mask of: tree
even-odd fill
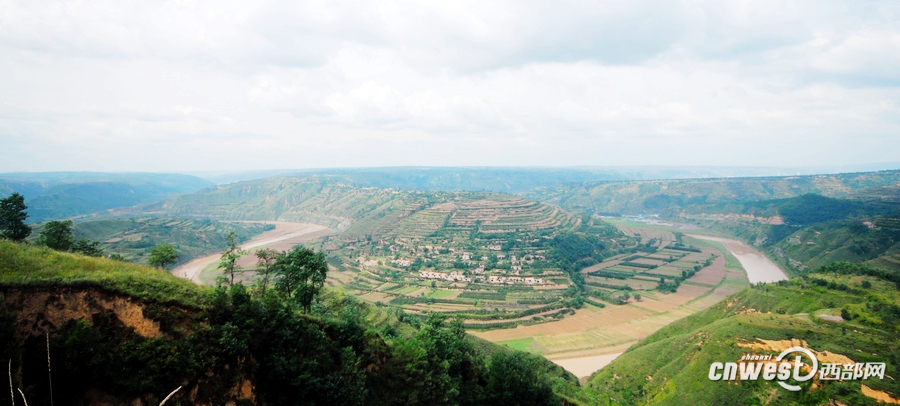
[[[277,289],[289,297],[294,297],[307,312],[310,310],[312,302],[323,287],[328,268],[323,252],[317,253],[304,247],[295,247],[290,252],[278,254],[274,267],[274,272],[280,276],[276,284]]]
[[[93,241],[85,239],[79,239],[72,245],[71,251],[85,255],[94,257],[98,257],[103,256],[103,249],[100,248],[98,241]]]
[[[17,193],[13,193],[8,197],[0,200],[0,238],[10,239],[17,242],[22,241],[30,235],[32,230],[24,222],[28,215],[25,211],[27,207],[24,203],[24,197]]]
[[[269,277],[279,253],[279,252],[273,249],[262,249],[255,252],[255,254],[258,259],[257,265],[262,269],[257,272],[262,274],[261,285],[261,293],[264,297],[266,290]]]
[[[60,251],[69,251],[73,248],[75,241],[72,229],[73,224],[71,220],[63,221],[50,221],[45,224],[38,237],[37,244],[51,248]]]
[[[108,256],[108,259],[116,261],[124,262],[128,262],[128,261],[125,257],[120,254],[116,253],[113,253]]]
[[[535,357],[523,352],[514,352],[498,351],[490,358],[486,390],[487,398],[484,404],[523,405],[536,405],[559,404],[560,400],[554,393],[546,371],[546,367]]]
[[[236,235],[233,231],[228,234],[226,238],[228,241],[228,248],[222,253],[219,269],[223,269],[223,273],[229,276],[230,280],[229,285],[234,286],[234,277],[235,273],[239,273],[242,268],[235,263],[241,257],[248,252],[239,248]]]
[[[149,251],[148,260],[149,264],[152,266],[165,269],[167,266],[175,264],[179,256],[174,246],[170,244],[162,244],[156,246]]]

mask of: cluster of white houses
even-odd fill
[[[452,281],[472,282],[472,278],[466,276],[462,273],[457,271],[451,271],[448,275],[448,273],[435,272],[429,271],[420,271],[419,273],[420,277],[427,279],[438,279]]]
[[[543,278],[511,276],[488,275],[486,281],[495,284],[516,284],[541,285],[545,284]],[[419,277],[426,279],[431,279],[466,282],[472,282],[473,278],[465,276],[462,272],[454,271],[447,273],[428,271],[419,271]],[[485,276],[475,276],[476,281],[485,281]]]
[[[412,263],[413,262],[407,259],[396,259],[391,261],[391,263],[402,267],[409,267]]]

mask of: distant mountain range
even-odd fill
[[[134,173],[57,172],[56,172],[50,173],[8,173],[0,174],[0,196],[4,197],[16,192],[24,196],[29,215],[27,222],[32,223],[91,214],[114,208],[132,206],[161,200],[174,195],[194,192],[207,187],[214,186],[212,182],[194,176],[178,174]]]
[[[561,183],[609,181],[718,178],[810,175],[836,173],[867,172],[900,169],[900,162],[878,164],[788,168],[762,167],[682,166],[539,167],[399,167],[292,169],[228,172],[198,172],[192,174],[220,184],[282,176],[336,175],[344,176],[349,182],[361,185],[418,190],[457,190],[517,193],[543,186],[548,186]]]
[[[900,184],[900,170],[889,171],[797,176],[741,178],[653,180],[646,181],[569,183],[537,188],[521,194],[528,198],[556,205],[566,209],[588,213],[605,214],[628,214],[657,213],[697,205],[751,202],[765,200],[790,198],[812,193],[828,197],[841,198],[870,189]]]

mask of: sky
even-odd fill
[[[138,171],[167,172],[397,166],[576,166],[679,165],[796,167],[900,162],[900,1],[603,1],[534,2],[530,1],[225,1],[32,1],[0,0],[0,172],[37,171]]]

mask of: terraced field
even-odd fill
[[[598,264],[583,269],[586,290],[596,294],[595,299],[606,307],[589,305],[558,321],[507,329],[485,331],[471,330],[470,333],[485,339],[543,355],[580,376],[586,376],[609,362],[631,345],[674,321],[711,306],[748,285],[747,278],[737,261],[722,247],[686,237],[680,246],[675,245],[679,239],[670,230],[634,225],[620,225],[620,229],[641,237],[646,242],[652,240],[657,241],[649,251],[616,255]],[[658,290],[661,277],[668,280],[685,276],[681,272],[692,270],[700,264],[701,268],[682,280],[676,292],[668,293]],[[651,269],[646,267],[621,265],[625,262],[657,267]],[[628,300],[615,300],[622,298],[627,291]],[[608,276],[595,276],[606,272]]]
[[[320,224],[336,231],[345,239],[393,236],[424,238],[443,229],[449,232],[467,232],[475,229],[484,233],[497,233],[565,227],[579,224],[579,218],[556,207],[515,196],[494,193],[421,191],[406,191],[382,188],[353,186],[343,182],[340,176],[311,176],[262,179],[213,188],[193,194],[173,197],[163,202],[139,207],[133,210],[140,212],[166,213],[181,216],[236,220],[302,222]]]

